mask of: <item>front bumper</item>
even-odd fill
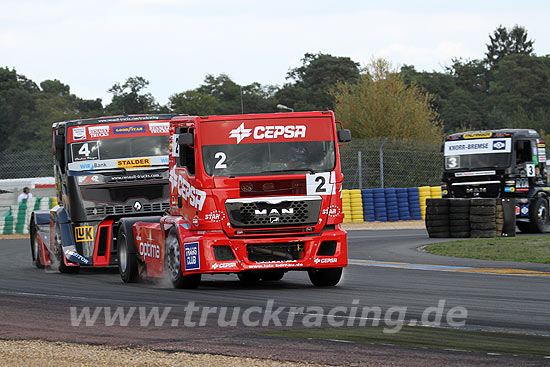
[[[222,232],[208,232],[192,237],[180,235],[182,252],[182,270],[185,274],[196,273],[236,273],[244,271],[269,269],[296,270],[311,268],[323,268],[344,267],[348,264],[347,247],[347,233],[340,229],[336,229],[309,236],[298,236],[263,238],[229,238]]]

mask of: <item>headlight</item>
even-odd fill
[[[515,180],[506,180],[505,183],[507,185],[515,185],[516,181],[515,183]]]

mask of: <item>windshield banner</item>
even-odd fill
[[[154,156],[152,157],[142,157],[100,160],[92,160],[73,162],[68,164],[68,169],[71,171],[80,171],[103,170],[116,169],[135,170],[157,166],[166,166],[169,164],[169,160],[168,156]]]
[[[507,153],[511,153],[511,149],[512,145],[511,138],[503,138],[499,139],[479,139],[468,141],[453,141],[445,142],[444,149],[444,155],[448,156],[482,154]]]
[[[79,142],[91,140],[117,138],[141,136],[162,135],[169,135],[169,121],[160,121],[152,122],[144,121],[142,122],[135,122],[112,124],[99,124],[69,127],[69,132],[67,138],[67,143]]]
[[[249,119],[214,122],[201,122],[201,139],[203,145],[245,144],[256,143],[283,142],[310,141],[329,141],[333,140],[333,124],[331,118],[327,117],[289,118],[253,119]]]

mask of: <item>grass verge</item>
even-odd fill
[[[545,263],[550,263],[550,236],[538,236],[536,237],[482,238],[478,239],[460,240],[429,245],[424,248],[429,253],[438,255],[480,259],[522,262]]]
[[[354,342],[359,343],[382,344],[389,344],[413,347],[423,347],[437,349],[444,349],[463,350],[475,352],[538,356],[550,356],[550,337],[500,332],[468,330],[464,329],[440,328],[411,326],[403,327],[398,333],[385,333],[383,327],[370,327],[351,327],[316,329],[306,329],[271,332],[265,334],[272,336]]]

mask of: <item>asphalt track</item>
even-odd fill
[[[241,285],[235,275],[204,276],[200,288],[195,290],[174,290],[169,285],[151,283],[123,284],[116,269],[86,269],[76,276],[38,270],[31,264],[28,240],[0,240],[0,337],[8,339],[38,339],[124,346],[149,347],[155,349],[214,353],[317,363],[381,365],[547,365],[548,359],[512,356],[493,356],[484,354],[365,344],[341,343],[335,341],[302,340],[261,335],[266,331],[282,329],[272,323],[265,327],[248,327],[239,322],[237,326],[219,327],[216,316],[208,318],[205,325],[190,327],[184,322],[186,315],[185,306],[192,301],[199,307],[228,307],[228,314],[238,306],[242,310],[254,306],[265,309],[267,300],[272,300],[274,308],[282,307],[283,329],[303,328],[303,314],[298,313],[292,326],[286,326],[289,307],[320,306],[326,315],[333,307],[378,306],[384,312],[394,307],[406,308],[405,319],[409,322],[421,319],[423,311],[444,301],[444,316],[451,307],[463,306],[468,312],[465,328],[493,329],[546,335],[550,334],[550,277],[430,270],[430,265],[500,269],[522,269],[545,273],[550,272],[549,265],[512,263],[441,257],[417,251],[416,247],[436,241],[428,238],[424,230],[355,230],[349,232],[349,256],[351,263],[345,271],[343,280],[338,287],[326,289],[312,287],[305,272],[289,272],[281,282],[260,283],[252,286]],[[122,308],[144,307],[146,311],[159,306],[160,312],[171,306],[167,320],[163,326],[141,326],[137,317],[132,318],[127,326],[107,325],[101,315],[93,326],[71,326],[70,307],[91,307],[92,312],[98,307]],[[420,269],[405,267],[372,266],[373,259],[377,264],[392,263],[421,264]],[[188,320],[198,322],[198,316]],[[351,320],[344,315],[340,320]]]

